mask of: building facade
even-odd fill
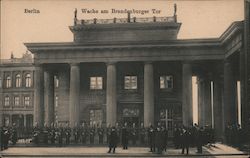
[[[171,17],[133,18],[129,15],[125,18],[82,20],[77,19],[77,14],[74,18],[74,25],[69,27],[74,36],[74,42],[52,43],[24,43],[28,50],[35,55],[33,66],[27,66],[27,70],[23,71],[14,63],[10,65],[16,68],[10,73],[8,65],[3,64],[1,71],[2,85],[8,84],[8,74],[17,75],[15,71],[20,72],[23,77],[29,69],[33,79],[31,92],[32,107],[29,114],[33,114],[33,123],[40,125],[55,123],[68,123],[72,127],[85,123],[91,125],[97,125],[112,126],[126,122],[130,125],[134,123],[138,126],[143,123],[145,127],[161,122],[166,124],[167,128],[171,131],[174,126],[188,126],[193,125],[192,77],[197,76],[199,124],[201,126],[209,125],[215,128],[217,139],[222,138],[227,125],[234,125],[238,123],[238,104],[241,104],[242,112],[242,122],[246,122],[250,118],[248,90],[249,84],[246,76],[249,72],[245,56],[250,51],[245,46],[250,43],[244,43],[247,34],[249,40],[249,34],[245,28],[249,26],[249,22],[238,21],[232,23],[226,31],[218,38],[181,40],[176,38],[182,23],[177,21],[176,13]],[[2,87],[1,92],[4,106],[8,88]],[[3,107],[4,114],[3,119],[9,108]],[[239,93],[237,83],[240,83],[241,97]]]
[[[14,58],[12,55],[11,59],[1,60],[0,71],[0,98],[1,102],[0,111],[1,120],[0,122],[1,126],[10,126],[14,124],[19,127],[33,127],[33,117],[34,99],[33,101],[34,95],[34,76],[35,72],[34,71],[33,60],[31,54],[24,54],[22,58]]]

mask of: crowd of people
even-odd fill
[[[245,130],[243,130],[239,124],[234,124],[236,125],[228,125],[225,130],[225,134],[226,142],[228,145],[236,147],[240,147],[244,144],[247,143],[248,139],[245,138],[250,138],[250,133]]]
[[[168,131],[165,126],[159,123],[155,126],[151,125],[146,129],[142,123],[139,127],[136,127],[135,123],[129,126],[125,122],[121,127],[118,123],[117,125],[112,127],[108,125],[106,128],[100,125],[94,126],[88,126],[83,123],[81,126],[75,126],[74,128],[70,128],[68,124],[63,125],[61,124],[51,124],[50,126],[44,125],[43,127],[35,126],[32,128],[31,143],[38,146],[42,145],[47,146],[66,146],[71,144],[75,144],[84,145],[108,144],[109,148],[109,153],[113,152],[114,154],[117,146],[121,145],[124,150],[127,150],[129,146],[133,146],[137,145],[142,146],[149,146],[150,152],[161,154],[162,152],[167,151],[167,147],[173,144],[176,149],[181,149],[182,154],[189,154],[189,147],[197,147],[197,153],[202,153],[202,146],[215,143],[215,134],[213,129],[210,126],[200,127],[196,124],[192,126],[188,127],[183,126],[174,128],[170,135]],[[10,127],[1,127],[1,150],[8,149],[8,143],[15,145],[18,140],[18,132],[17,127],[14,126]],[[239,126],[228,126],[225,133],[227,143],[232,145],[239,144],[242,139],[244,139],[244,134]]]

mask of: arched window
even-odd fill
[[[31,75],[30,74],[26,74],[25,79],[25,87],[31,87]]]
[[[8,76],[6,78],[6,88],[10,88],[11,86],[11,78],[12,77]]]
[[[21,75],[19,74],[17,74],[15,79],[16,83],[15,82],[16,87],[21,87]]]

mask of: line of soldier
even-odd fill
[[[7,149],[8,149],[9,143],[10,140],[13,145],[15,145],[16,144],[18,139],[17,134],[17,130],[15,125],[14,123],[12,127],[8,127],[4,126],[0,128],[0,141],[1,151]]]
[[[174,133],[173,142],[175,146],[176,149],[182,148],[182,153],[183,155],[186,149],[186,154],[189,154],[189,147],[197,147],[197,153],[202,153],[202,146],[209,144],[209,145],[213,145],[215,142],[215,137],[214,128],[213,130],[210,126],[200,127],[196,124],[192,125],[194,126],[186,127],[185,126],[179,127],[175,127],[174,129]]]
[[[107,128],[105,128],[101,125],[87,127],[84,122],[81,126],[79,126],[75,125],[75,127],[71,129],[68,125],[69,124],[64,125],[60,124],[57,127],[57,124],[51,124],[51,126],[47,126],[46,124],[42,127],[35,126],[33,129],[33,135],[32,142],[35,144],[54,145],[58,144],[59,146],[71,144],[94,144],[96,143],[96,139],[94,138],[98,137],[98,144],[102,144],[110,142],[109,141],[109,136],[112,128],[109,124]],[[128,134],[127,132],[127,136],[131,141],[132,145],[136,145],[139,140],[140,144],[145,144],[146,140],[145,141],[146,132],[147,134],[146,128],[143,127],[143,122],[140,127],[141,128],[137,128],[134,122],[132,126],[133,127],[126,127]],[[123,128],[119,126],[118,122],[115,127],[119,138],[122,139],[122,130]]]

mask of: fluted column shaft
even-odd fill
[[[183,125],[186,126],[191,126],[193,123],[193,116],[192,99],[192,71],[191,64],[187,63],[183,63],[182,70],[182,107]]]
[[[79,64],[71,64],[70,67],[70,90],[69,107],[69,119],[70,127],[74,127],[76,125],[74,124],[79,124],[80,118],[79,120],[80,106],[80,72],[80,68]]]
[[[44,90],[43,86],[44,80],[44,74],[43,67],[40,65],[36,65],[35,68],[35,72],[34,87],[35,91],[34,89],[34,125],[43,126],[44,120]]]
[[[117,119],[117,107],[116,88],[116,67],[115,63],[107,63],[107,83],[106,100],[106,121],[107,125],[115,126]]]
[[[153,67],[152,63],[145,63],[144,68],[144,126],[146,127],[150,126],[150,124],[154,125],[154,82]]]
[[[53,73],[49,71],[45,71],[44,74],[44,97],[45,113],[45,122],[47,125],[51,125],[49,124],[54,123],[54,77]]]

